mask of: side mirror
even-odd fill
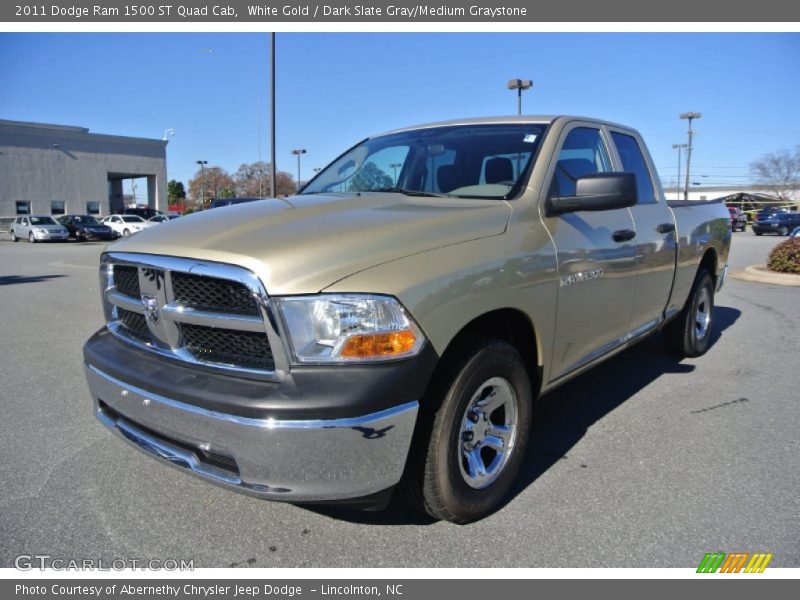
[[[554,197],[548,198],[546,205],[548,217],[572,212],[585,211],[599,211],[619,209],[634,206],[638,201],[638,194],[635,173],[600,173],[588,175],[578,178],[576,182],[576,195],[568,197]]]

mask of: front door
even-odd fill
[[[584,211],[544,218],[544,223],[551,235],[556,248],[558,265],[558,294],[555,337],[549,381],[554,381],[620,345],[629,331],[636,279],[635,240],[624,239],[636,230],[629,208],[603,211]],[[575,122],[562,132],[557,160],[550,166],[548,196],[574,196],[578,177],[613,170],[607,131],[597,125]]]

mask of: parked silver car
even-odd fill
[[[26,239],[32,243],[40,241],[67,241],[69,236],[68,230],[62,225],[56,222],[51,216],[45,215],[18,216],[11,226],[10,231],[11,239],[15,242],[21,239]]]

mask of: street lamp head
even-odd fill
[[[514,79],[510,79],[507,84],[507,88],[511,90],[526,90],[532,87],[533,83],[532,80]]]
[[[684,112],[686,113],[681,113],[679,116],[680,119],[689,119],[689,120],[701,118],[702,114],[698,112]]]
[[[307,150],[305,149],[294,149],[290,152],[294,155],[301,155],[307,153]]]
[[[674,149],[684,149],[688,147],[688,144],[684,143],[682,144],[673,144],[672,147]]]
[[[208,164],[208,161],[206,160],[198,160],[197,159],[196,164],[203,165]]]

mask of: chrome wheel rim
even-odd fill
[[[497,479],[506,467],[513,452],[517,431],[518,418],[516,393],[508,380],[500,377],[493,377],[481,384],[470,400],[462,418],[457,450],[460,470],[463,480],[472,488],[481,489],[489,486]]]
[[[697,339],[703,339],[708,333],[711,317],[711,306],[710,295],[707,288],[703,287],[700,291],[698,297],[695,310],[695,331]]]

